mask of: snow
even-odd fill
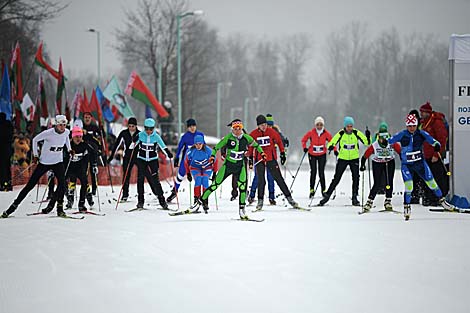
[[[219,210],[215,208],[214,195],[210,197],[211,213],[171,217],[164,211],[153,209],[158,203],[146,185],[146,198],[153,210],[124,213],[137,202],[122,204],[114,211],[118,190],[111,191],[109,187],[100,187],[101,207],[106,217],[88,216],[83,220],[66,220],[42,216],[26,217],[25,213],[36,211],[38,204],[32,204],[36,194],[33,190],[10,219],[0,220],[0,312],[273,312],[468,312],[470,301],[466,298],[470,276],[469,228],[470,214],[432,213],[420,205],[414,205],[410,222],[405,222],[402,215],[390,213],[357,214],[359,208],[350,206],[351,177],[348,170],[344,175],[336,198],[323,207],[316,207],[310,212],[293,211],[284,206],[280,196],[277,206],[266,206],[266,212],[249,214],[253,217],[267,219],[262,223],[240,222],[231,220],[238,216],[238,204],[229,200],[230,178],[223,185],[222,196],[217,192]],[[304,206],[308,204],[308,171],[301,170],[294,186],[294,198]],[[5,210],[20,190],[16,187],[14,193],[0,193],[1,208]],[[179,195],[181,208],[189,205],[189,188],[186,180]],[[393,197],[394,207],[402,212],[402,195]],[[404,188],[398,171],[394,183],[399,194]],[[374,211],[382,209],[383,196],[377,196]],[[168,196],[169,183],[161,182]],[[326,175],[329,184],[333,174],[330,169]],[[131,187],[131,195],[135,194],[136,185]],[[292,181],[288,173],[287,184]]]

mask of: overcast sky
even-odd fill
[[[278,37],[299,32],[309,33],[314,38],[316,54],[320,54],[326,35],[348,22],[355,20],[367,22],[371,29],[377,32],[395,26],[400,33],[425,32],[434,33],[444,40],[454,33],[461,34],[470,32],[470,0],[331,0],[290,0],[286,1],[264,0],[191,0],[191,8],[204,10],[205,14],[202,18],[218,29],[221,36],[239,32],[256,36]],[[114,39],[113,30],[121,24],[124,17],[123,8],[135,9],[139,1],[109,0],[66,0],[70,5],[60,16],[44,28],[43,38],[55,67],[58,63],[58,58],[62,56],[65,72],[96,72],[96,35],[85,31],[89,28],[95,28],[101,31],[101,70],[103,78],[117,70],[120,66],[119,59],[111,46]]]

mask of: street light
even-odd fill
[[[87,31],[89,32],[96,33],[97,37],[97,78],[98,82],[97,84],[99,87],[100,79],[100,33],[98,30],[91,28],[90,27]]]
[[[178,131],[178,135],[182,134],[181,133],[182,117],[182,97],[181,74],[181,58],[180,54],[181,54],[180,31],[180,27],[181,19],[187,16],[198,15],[202,15],[204,11],[200,10],[193,11],[187,12],[177,15],[176,19],[177,21],[177,82],[178,104],[178,125],[177,129]]]

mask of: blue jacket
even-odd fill
[[[139,134],[137,143],[139,146],[138,154],[137,158],[147,161],[150,161],[158,159],[158,145],[163,152],[165,148],[166,150],[166,146],[159,134],[154,130],[150,137],[145,131],[141,131]]]
[[[175,156],[175,158],[179,159],[181,151],[183,156],[183,162],[187,151],[194,143],[194,137],[197,135],[205,136],[204,135],[203,133],[199,131],[195,131],[195,133],[192,133],[188,131],[180,138]]]
[[[438,141],[436,140],[425,131],[421,130],[416,130],[412,135],[408,130],[404,130],[397,133],[391,137],[388,141],[390,145],[391,145],[397,142],[401,143],[401,152],[400,156],[401,158],[402,164],[410,164],[424,159],[422,149],[423,151],[423,145],[425,141],[434,146]]]
[[[187,170],[190,170],[192,168],[200,169],[201,170],[205,170],[212,169],[212,164],[209,163],[209,159],[211,156],[212,151],[210,147],[205,146],[205,149],[197,150],[199,149],[194,148],[190,148],[187,153],[185,159],[185,165]]]

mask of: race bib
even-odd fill
[[[57,147],[51,146],[50,149],[51,152],[61,152],[63,150],[63,146],[59,147]]]
[[[269,136],[266,136],[262,137],[257,137],[257,143],[262,147],[271,145],[270,144],[270,138]]]
[[[244,155],[244,151],[236,152],[238,151],[231,151],[229,156],[232,160],[237,161],[238,161],[242,160]]]
[[[344,144],[343,147],[344,149],[349,150],[354,150],[356,145],[354,144]]]
[[[406,157],[408,162],[414,162],[418,161],[422,159],[422,155],[421,151],[416,151],[412,152],[408,152],[406,153]]]
[[[321,146],[313,146],[313,151],[316,152],[322,152],[324,151],[324,147],[323,145]]]

